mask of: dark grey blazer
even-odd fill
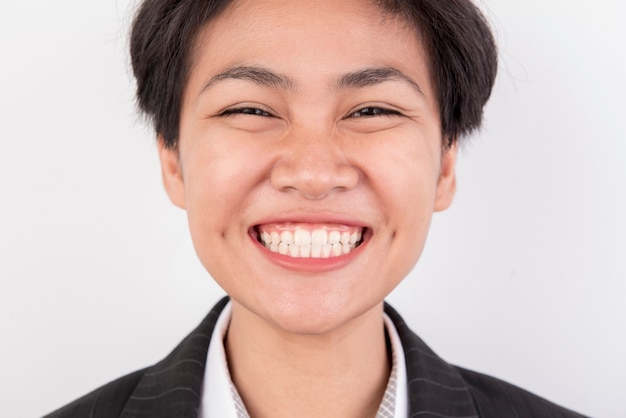
[[[520,417],[579,417],[583,416],[558,406],[519,388],[494,378],[450,365],[435,354],[408,327],[396,311],[386,304],[385,310],[396,326],[404,348],[407,370],[407,380],[409,388],[409,417],[431,418],[450,417],[490,417],[497,418]],[[177,346],[169,356],[155,365],[120,378],[90,393],[68,405],[46,416],[48,418],[111,418],[116,417],[131,418],[197,418],[208,346],[216,321],[228,300],[224,297],[212,310],[199,326]]]

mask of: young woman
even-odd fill
[[[192,239],[201,264],[229,295],[214,308],[204,322],[161,363],[114,381],[54,413],[51,417],[440,417],[579,416],[496,379],[451,366],[436,356],[383,300],[417,263],[424,245],[432,213],[449,207],[455,191],[455,162],[458,141],[481,124],[482,109],[489,96],[496,71],[496,51],[492,36],[479,11],[467,0],[360,1],[248,0],[225,1],[147,0],[140,7],[132,30],[131,53],[140,107],[154,121],[165,187],[173,203],[187,211]]]

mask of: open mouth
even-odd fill
[[[279,224],[269,224],[256,226],[257,240],[272,252],[295,258],[326,258],[337,257],[348,254],[363,243],[364,227],[330,224],[285,223]]]

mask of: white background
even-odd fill
[[[626,41],[625,8],[620,0],[484,0],[481,4],[493,23],[500,47],[501,68],[483,131],[464,149],[459,168],[459,193],[452,209],[435,217],[429,243],[417,268],[388,299],[439,354],[453,363],[500,377],[581,412],[600,417],[624,417],[626,358],[626,133]],[[172,207],[162,190],[152,133],[136,116],[125,46],[131,5],[126,1],[36,0],[0,0],[0,417],[29,417],[41,415],[116,377],[159,360],[197,324],[222,293],[197,263],[188,236],[184,212]]]

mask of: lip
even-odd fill
[[[300,214],[286,213],[288,214],[278,215],[260,219],[251,226],[251,229],[259,225],[278,223],[289,223],[334,224],[344,225],[372,229],[364,222],[357,220],[352,216],[333,214],[310,214]]]
[[[320,273],[340,269],[348,265],[364,251],[368,244],[372,235],[372,229],[363,223],[346,216],[312,215],[308,214],[303,216],[295,216],[291,215],[279,216],[264,219],[249,228],[249,236],[253,243],[262,255],[271,262],[285,269],[302,273]],[[356,248],[347,254],[339,256],[326,258],[295,258],[270,251],[261,243],[257,240],[257,226],[265,224],[272,224],[274,223],[297,223],[328,224],[345,225],[363,228],[363,232],[362,243]]]

